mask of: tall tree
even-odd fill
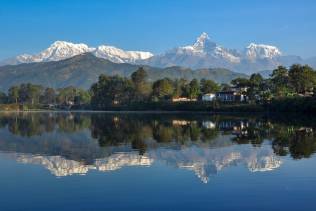
[[[303,65],[296,64],[291,66],[289,72],[289,76],[290,82],[297,93],[302,94],[303,94],[309,91],[312,91],[316,84],[316,73],[312,68],[307,65],[301,66]]]
[[[256,100],[260,98],[261,96],[261,92],[266,91],[260,89],[264,87],[263,84],[264,79],[263,78],[259,73],[255,73],[250,76],[248,88],[246,92],[250,100]]]
[[[130,102],[133,90],[133,85],[131,80],[117,76],[113,76],[111,77],[103,75],[102,74],[99,78],[98,82],[92,85],[91,90],[91,103],[93,107],[98,108],[103,108],[110,105],[117,104],[127,104]]]
[[[46,88],[42,96],[42,100],[41,101],[46,104],[54,104],[56,101],[56,93],[54,89],[52,88]]]
[[[18,103],[19,93],[20,87],[18,86],[12,86],[8,91],[8,95],[10,102]]]
[[[180,79],[176,79],[174,82],[174,91],[173,96],[175,97],[179,97],[183,96],[182,97],[186,96],[186,86],[188,85],[188,81],[182,78]]]
[[[196,79],[194,79],[190,82],[189,87],[189,94],[188,92],[189,98],[193,99],[198,97],[200,93],[200,88],[199,81]]]
[[[5,93],[0,91],[0,104],[4,104],[8,102],[8,98],[6,94]]]
[[[154,98],[163,99],[170,99],[174,92],[174,89],[173,84],[171,80],[167,78],[163,78],[165,79],[161,79],[154,82],[153,87],[153,94]]]
[[[211,80],[207,80],[203,79],[201,81],[201,90],[202,94],[213,93],[214,93],[220,90],[220,86],[218,84]]]
[[[272,93],[277,97],[282,97],[287,96],[292,94],[293,92],[290,82],[289,74],[287,68],[283,67],[284,66],[279,66],[277,69],[273,70],[273,72],[271,76],[272,88]]]
[[[146,82],[147,74],[147,73],[142,66],[138,70],[133,73],[132,72],[131,78],[135,88],[134,97],[133,97],[135,101],[143,101],[149,97],[151,91],[151,87],[149,83]]]

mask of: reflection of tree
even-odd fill
[[[201,139],[205,142],[210,141],[216,138],[219,134],[219,133],[218,129],[212,129],[202,128],[203,129],[201,131],[202,135]]]
[[[161,124],[156,126],[155,126],[153,130],[153,137],[157,142],[164,143],[171,142],[173,139],[173,128],[172,130],[171,126],[166,126]]]
[[[58,115],[56,119],[56,122],[58,125],[59,130],[63,132],[69,132],[67,133],[79,131],[90,127],[90,117],[88,116],[83,115],[79,113],[76,113],[72,114]]]
[[[8,124],[8,130],[13,134],[21,136],[30,137],[40,135],[44,133],[52,132],[58,127],[59,130],[63,132],[75,132],[89,127],[90,123],[90,119],[86,116],[79,113],[73,114],[68,114],[60,113],[56,114],[52,113],[16,113],[9,115],[4,115],[0,117],[0,128],[2,123],[4,124],[3,127]]]
[[[229,135],[228,145],[237,144],[251,144],[260,148],[264,140],[271,140],[273,152],[280,156],[290,155],[296,159],[305,158],[311,156],[316,149],[316,142],[315,131],[316,125],[306,120],[302,121],[296,120],[291,122],[289,118],[276,120],[267,118],[225,117],[206,117],[204,118],[192,116],[147,115],[115,114],[59,113],[0,113],[0,128],[4,128],[14,135],[25,137],[31,137],[54,132],[62,134],[59,139],[58,147],[50,145],[53,149],[47,149],[45,150],[57,152],[75,151],[75,148],[69,149],[74,146],[61,138],[76,132],[83,131],[86,129],[91,131],[91,136],[98,140],[98,147],[101,146],[105,151],[107,146],[122,146],[126,148],[138,150],[140,154],[144,154],[148,149],[166,145],[179,146],[184,145],[211,146],[216,138],[221,136]],[[13,143],[4,143],[4,146],[10,145],[10,150],[20,147],[23,149],[22,145],[15,147]],[[73,157],[84,157],[74,153]],[[85,156],[88,157],[89,152],[85,152]],[[42,140],[43,145],[46,140]],[[79,145],[78,148],[83,149]],[[36,150],[41,151],[37,147]]]
[[[241,144],[246,144],[250,143],[255,146],[260,146],[267,137],[269,137],[271,124],[270,126],[268,122],[266,122],[250,120],[251,121],[243,121],[233,127],[233,133],[235,136],[233,139],[236,143]]]
[[[273,142],[273,148],[275,152],[279,155],[285,155],[289,153],[290,153],[292,157],[296,159],[307,158],[311,156],[316,150],[316,140],[315,133],[305,128],[301,129],[295,129],[294,131],[290,129],[286,130],[288,132],[284,132],[284,128],[277,138]]]
[[[52,125],[50,120],[46,118],[41,115],[17,115],[12,118],[9,119],[8,124],[8,128],[10,132],[16,135],[25,136],[29,137],[42,134],[44,132],[51,132],[54,128],[54,126]]]
[[[145,124],[142,120],[136,120],[132,118],[124,118],[123,116],[103,115],[93,115],[91,118],[91,129],[92,137],[98,139],[99,145],[103,147],[108,146],[116,146],[126,144],[131,144],[132,148],[140,150],[140,153],[144,153],[146,149],[146,146],[144,142],[147,138],[151,132],[150,128],[146,127],[149,123]]]

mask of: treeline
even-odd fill
[[[183,97],[200,100],[203,95],[209,93],[215,93],[219,91],[226,91],[237,90],[238,94],[243,94],[246,98],[246,103],[251,104],[263,104],[275,99],[281,99],[289,97],[308,96],[313,96],[316,85],[316,71],[307,65],[299,65],[295,64],[288,68],[280,66],[272,72],[270,78],[266,79],[257,73],[253,74],[248,78],[237,78],[232,80],[230,84],[218,84],[211,80],[203,80],[199,81],[195,79],[188,81],[184,79],[173,80],[166,78],[155,81],[151,83],[146,80],[147,75],[145,71],[141,68],[132,74],[131,78],[124,78],[117,76],[109,76],[101,75],[98,82],[92,85],[91,92],[91,104],[93,108],[102,109],[115,105],[135,105],[135,103],[145,103],[149,105],[154,102],[163,102],[170,101],[171,98]]]
[[[316,87],[316,71],[308,65],[302,65],[296,64],[288,68],[281,66],[274,70],[268,79],[264,79],[260,74],[252,74],[249,79],[239,78],[232,80],[231,84],[237,87],[244,87],[248,90],[244,92],[250,100],[258,100],[262,101],[274,99],[278,99],[286,97],[305,96],[310,96],[314,95],[314,91]]]
[[[17,104],[28,104],[32,105],[45,104],[58,104],[62,105],[73,104],[86,104],[90,103],[90,93],[82,89],[73,87],[59,88],[61,89],[46,88],[42,86],[28,83],[26,84],[22,84],[17,86],[13,86],[8,90],[8,94],[4,93],[5,92],[0,92],[0,104],[14,103]]]
[[[207,93],[213,93],[221,90],[220,85],[211,80],[200,80],[194,79],[190,81],[183,79],[172,80],[168,78],[165,78],[152,82],[147,81],[147,72],[142,68],[140,68],[130,76],[132,78],[126,78],[118,76],[111,76],[101,75],[97,83],[93,84],[91,88],[91,107],[98,109],[103,109],[115,105],[128,105],[134,103],[144,103],[170,101],[174,97],[186,97],[190,99],[195,99]]]
[[[316,150],[316,126],[314,118],[303,118],[300,115],[296,116],[286,115],[270,117],[266,116],[259,117],[217,116],[183,114],[179,115],[143,114],[109,114],[103,115],[99,113],[80,113],[35,113],[24,114],[20,113],[10,114],[2,113],[0,116],[0,128],[7,128],[8,132],[17,136],[26,137],[32,137],[42,135],[48,133],[53,133],[57,130],[65,135],[79,132],[88,130],[93,140],[97,140],[100,147],[113,146],[130,146],[141,154],[145,153],[149,149],[153,147],[165,146],[189,146],[193,143],[198,146],[209,147],[227,147],[234,144],[250,144],[256,147],[260,146],[269,139],[272,148],[276,154],[281,156],[290,155],[294,158],[298,159],[312,156]],[[91,162],[90,156],[95,155],[97,157],[96,153],[107,153],[107,150],[99,150],[95,148],[95,142],[86,140],[86,136],[74,139],[70,138],[57,140],[53,139],[48,139],[44,142],[34,138],[32,142],[27,139],[11,139],[7,133],[7,138],[0,139],[0,149],[6,151],[14,151],[18,149],[26,152],[50,154],[54,154],[57,148],[61,155],[67,155],[76,160],[82,160],[87,159]],[[219,136],[227,136],[226,141],[217,142]],[[63,140],[67,140],[65,144]]]
[[[8,94],[4,93],[0,93],[0,103],[31,104],[31,105],[42,104],[69,105],[89,105],[90,109],[102,110],[115,108],[138,109],[166,109],[177,109],[188,110],[207,110],[216,108],[218,109],[226,107],[220,101],[215,99],[212,103],[200,103],[201,99],[204,94],[213,93],[220,91],[235,91],[240,95],[244,95],[246,100],[242,103],[251,106],[267,104],[277,100],[289,99],[295,103],[299,97],[314,96],[314,90],[316,86],[316,71],[307,65],[299,65],[295,64],[288,68],[281,66],[274,70],[268,79],[263,78],[260,74],[256,73],[247,78],[237,78],[232,80],[230,84],[218,84],[211,80],[200,80],[194,79],[190,81],[183,79],[174,79],[165,78],[155,81],[149,81],[145,70],[140,68],[132,74],[130,78],[125,77],[100,75],[98,81],[92,85],[88,91],[73,87],[69,87],[58,89],[46,88],[38,85],[28,84],[22,84],[18,86],[13,86],[8,90]],[[170,103],[173,98],[186,98],[197,102]],[[307,101],[312,105],[315,100]],[[241,104],[237,100],[235,104]],[[247,110],[250,107],[242,108]],[[256,111],[258,107],[253,107]]]

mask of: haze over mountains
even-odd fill
[[[316,63],[316,57],[305,60],[298,56],[284,54],[281,50],[274,46],[268,45],[251,43],[242,50],[231,49],[223,47],[212,41],[206,33],[202,33],[193,44],[168,50],[164,53],[155,55],[153,53],[140,51],[127,51],[111,46],[103,45],[96,47],[90,47],[85,44],[74,44],[70,42],[60,41],[56,41],[47,49],[37,54],[32,55],[24,54],[0,62],[1,65],[14,65],[23,63],[42,62],[57,61],[67,59],[85,53],[91,53],[97,57],[106,59],[112,62],[119,63],[127,63],[145,65],[164,68],[166,67],[179,66],[195,69],[208,68],[223,68],[242,73],[250,74],[256,72],[271,70],[280,65],[288,66],[296,63],[309,64],[315,67]]]

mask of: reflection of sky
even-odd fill
[[[288,210],[311,210],[314,205],[314,197],[316,193],[316,180],[315,155],[307,159],[294,160],[289,156],[285,156],[281,159],[273,153],[271,142],[267,141],[256,147],[249,144],[239,145],[232,141],[231,125],[222,125],[222,129],[228,133],[220,132],[218,137],[214,138],[210,141],[188,141],[182,144],[174,142],[170,143],[158,143],[152,139],[148,140],[148,147],[142,157],[138,152],[131,149],[130,142],[126,145],[100,147],[98,141],[92,138],[90,128],[85,128],[71,132],[53,131],[30,137],[12,134],[5,128],[0,129],[0,168],[0,210],[132,210]],[[201,126],[213,128],[212,122],[205,121]],[[178,121],[173,124],[189,124],[182,121]]]

